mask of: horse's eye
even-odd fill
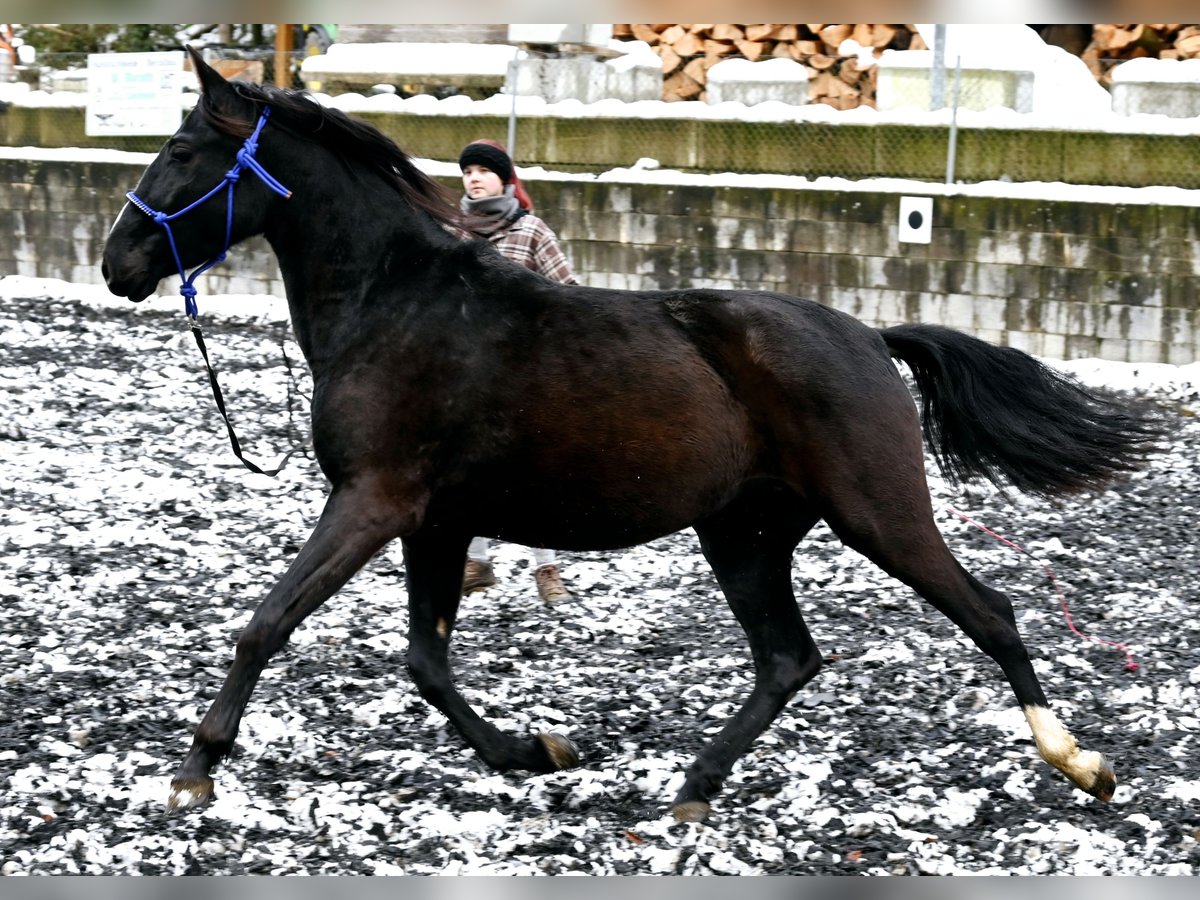
[[[172,162],[184,163],[189,162],[193,155],[193,152],[191,148],[185,145],[175,145],[170,148],[169,157]]]

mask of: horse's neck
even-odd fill
[[[420,279],[430,262],[455,244],[454,239],[399,198],[382,192],[353,196],[349,194],[318,197],[315,192],[306,204],[292,206],[286,219],[268,228],[265,235],[277,258],[286,289],[294,331],[314,373],[329,359],[337,357],[405,295],[407,284]]]

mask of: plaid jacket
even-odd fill
[[[569,263],[558,244],[555,233],[543,220],[532,214],[526,214],[515,220],[511,225],[488,236],[488,240],[505,256],[554,281],[569,284],[578,284]]]

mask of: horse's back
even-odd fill
[[[762,470],[761,454],[767,444],[778,444],[784,433],[799,435],[815,428],[898,414],[904,426],[915,422],[915,408],[879,332],[851,316],[816,302],[781,293],[700,289],[634,292],[541,283],[514,303],[504,349],[491,364],[506,375],[503,392],[523,398],[582,428],[585,416],[599,445],[635,445],[655,433],[649,447],[676,447],[682,455],[701,447],[736,467]]]

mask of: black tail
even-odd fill
[[[1019,350],[997,346],[949,328],[929,325],[902,325],[880,330],[892,354],[910,366],[922,397],[923,430],[944,475],[959,482],[980,475],[999,485],[1007,481],[1026,493],[1045,496],[1103,488],[1121,474],[1140,468],[1164,431],[1160,420],[1146,410],[1095,394]]]

